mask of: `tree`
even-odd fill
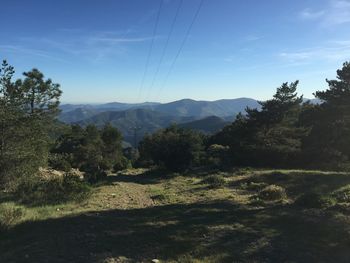
[[[8,65],[4,60],[0,72],[0,153],[1,157],[0,164],[0,177],[4,183],[18,177],[34,174],[40,166],[46,165],[48,159],[49,137],[48,132],[53,123],[58,112],[59,99],[61,94],[58,84],[53,84],[51,80],[44,80],[44,75],[37,70],[28,73],[24,73],[25,79],[13,82],[12,79],[14,72],[14,68]]]
[[[301,108],[302,96],[299,97],[296,91],[298,83],[298,80],[289,84],[284,82],[277,90],[272,99],[263,102],[259,102],[261,106],[261,110],[248,108],[246,110],[246,115],[239,114],[233,123],[214,136],[211,142],[230,146],[231,156],[234,163],[239,165],[262,166],[290,166],[298,153],[301,151],[301,140],[306,131],[301,127],[297,127],[299,113]]]
[[[168,169],[174,171],[182,171],[200,162],[201,155],[203,154],[203,135],[195,131],[182,129],[172,125],[171,127],[161,130],[151,135],[147,135],[141,142],[139,148],[141,160],[150,160],[157,165],[164,166]]]
[[[122,143],[122,136],[119,130],[111,125],[112,124],[106,124],[101,131],[101,138],[103,142],[103,147],[102,151],[103,159],[103,164],[105,169],[110,169],[117,164],[119,164],[122,160],[123,155],[121,141]]]
[[[95,125],[89,125],[84,128],[77,125],[72,125],[70,130],[58,138],[55,145],[51,151],[51,153],[57,157],[53,159],[55,160],[63,161],[57,166],[64,166],[68,161],[70,166],[83,170],[86,174],[87,179],[91,182],[95,182],[105,177],[106,171],[118,166],[122,168],[127,166],[125,164],[125,158],[122,152],[122,136],[118,129],[107,123],[102,129],[98,129]]]
[[[328,166],[328,168],[337,168],[349,161],[350,155],[350,69],[350,62],[344,62],[342,69],[337,70],[337,80],[326,80],[329,87],[326,91],[317,91],[314,95],[321,100],[321,104],[317,105],[306,105],[301,115],[301,123],[310,129],[310,134],[304,141],[305,160],[315,166]]]

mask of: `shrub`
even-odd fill
[[[35,205],[46,204],[55,204],[62,203],[70,201],[80,201],[84,199],[89,195],[90,191],[90,187],[86,183],[82,181],[76,176],[75,176],[68,173],[61,177],[56,177],[45,179],[35,176],[31,177],[21,180],[16,190],[16,194],[20,201],[24,203]]]
[[[68,172],[72,169],[70,159],[71,158],[69,154],[52,154],[52,152],[49,156],[49,166],[56,170],[58,170]]]
[[[254,191],[258,191],[262,189],[267,186],[267,184],[263,182],[252,182],[248,181],[248,182],[241,184],[241,187],[246,190]]]
[[[122,171],[123,170],[132,168],[132,165],[130,160],[123,156],[120,161],[113,166],[113,167],[114,172]]]
[[[285,199],[287,197],[285,189],[283,187],[275,185],[269,185],[261,190],[258,195],[260,199],[268,201],[272,201]]]
[[[341,188],[332,193],[332,197],[336,199],[339,202],[350,202],[350,185],[348,185],[346,186]]]
[[[88,182],[92,184],[99,182],[97,181],[105,180],[107,176],[107,173],[103,170],[98,168],[94,168],[92,169],[86,169],[85,172],[84,179]]]
[[[0,205],[0,232],[8,229],[15,223],[23,216],[23,209],[19,207],[16,207],[12,205],[8,204],[2,204],[4,205]]]
[[[207,163],[212,166],[220,168],[224,166],[230,165],[229,164],[229,148],[230,147],[217,144],[213,144],[209,146],[207,150]]]
[[[202,180],[202,183],[210,185],[210,187],[215,188],[221,187],[225,185],[226,183],[224,177],[220,175],[210,175],[208,176]]]

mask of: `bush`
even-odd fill
[[[71,158],[69,154],[52,154],[52,152],[49,156],[49,166],[54,169],[57,170],[68,172],[72,169],[70,159]]]
[[[230,147],[217,144],[213,144],[209,146],[207,150],[207,163],[212,166],[220,168],[224,166],[230,165],[228,164],[230,163],[229,156],[229,148]]]
[[[243,183],[241,184],[241,188],[247,190],[254,191],[258,191],[266,187],[268,185],[264,182],[253,182],[249,181],[245,183]]]
[[[20,201],[24,203],[35,205],[46,204],[55,204],[62,203],[70,201],[80,201],[88,197],[90,191],[90,187],[86,183],[82,181],[76,176],[75,176],[68,173],[63,176],[45,179],[35,176],[31,177],[21,180],[16,190],[16,194]]]
[[[350,185],[348,185],[346,186],[341,188],[332,193],[332,197],[336,199],[339,202],[344,202],[342,203],[350,202]]]
[[[210,175],[208,176],[202,180],[202,183],[210,185],[210,187],[215,188],[221,187],[225,185],[226,183],[226,182],[223,176],[219,175]]]
[[[281,200],[286,198],[287,197],[285,189],[283,187],[275,185],[269,185],[261,190],[258,195],[259,198],[263,200],[270,201]]]
[[[23,209],[19,207],[16,207],[12,205],[8,204],[2,204],[4,205],[0,205],[0,232],[6,230],[7,230],[23,216]]]
[[[132,168],[132,165],[130,160],[125,157],[122,157],[120,161],[113,166],[114,173],[115,172],[121,171],[123,170]]]
[[[107,174],[104,170],[96,168],[92,169],[89,169],[85,170],[85,172],[84,179],[88,182],[92,184],[96,183],[102,180],[105,180],[107,176]]]

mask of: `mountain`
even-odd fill
[[[80,108],[76,108],[70,111],[64,111],[59,115],[58,119],[63,122],[68,123],[73,123],[78,122],[91,117],[99,113],[99,111],[93,108],[89,107],[82,107]]]
[[[134,144],[136,129],[137,141],[146,133],[151,133],[158,129],[166,127],[173,123],[177,123],[180,127],[193,129],[201,131],[205,133],[212,133],[221,129],[226,125],[234,120],[236,115],[240,112],[244,112],[246,107],[261,109],[261,107],[257,100],[249,98],[239,98],[235,99],[225,99],[213,101],[198,101],[190,99],[184,99],[164,104],[153,102],[138,103],[134,104],[114,102],[102,104],[64,104],[60,106],[61,113],[58,119],[63,122],[68,123],[74,123],[84,126],[88,124],[94,124],[100,127],[109,122],[116,127],[119,128],[127,142]],[[316,99],[311,99],[309,103],[319,103],[320,101]],[[309,99],[304,99],[305,103]]]
[[[229,124],[231,122],[226,121],[223,119],[216,116],[210,116],[202,119],[184,123],[178,125],[182,128],[195,130],[208,134],[212,134],[219,131]]]
[[[131,143],[134,143],[135,131],[137,134],[136,140],[138,141],[147,133],[151,133],[161,128],[167,127],[173,123],[178,123],[189,122],[195,119],[192,117],[188,117],[174,116],[166,114],[161,112],[155,111],[148,109],[132,109],[124,111],[108,111],[99,113],[93,116],[77,122],[75,123],[84,126],[89,124],[93,124],[99,127],[101,127],[107,123],[109,123],[114,126],[118,128],[124,136],[124,140]]]
[[[95,110],[96,112],[109,111],[121,111],[134,108],[150,108],[150,109],[161,103],[152,102],[136,103],[130,103],[110,102],[112,103],[98,104],[64,104],[60,105],[60,108],[63,114],[64,113],[69,112],[78,109],[91,110]]]
[[[194,116],[198,118],[202,118],[210,116],[226,117],[231,116],[236,116],[239,112],[243,112],[247,106],[253,108],[260,108],[260,106],[256,100],[248,98],[239,98],[237,99],[226,99],[214,101],[197,101],[189,99],[185,99],[169,103],[157,105],[154,108],[154,110],[174,115],[181,116]]]
[[[164,104],[152,102],[148,102],[136,104],[132,104],[115,102],[102,104],[64,104],[60,106],[62,112],[61,113],[58,119],[63,122],[68,123],[76,123],[90,118],[101,113],[108,112],[124,111],[134,109],[146,109],[162,113],[173,116],[182,117],[190,117],[195,119],[199,119],[211,116],[217,116],[226,120],[233,121],[234,117],[240,112],[244,112],[246,107],[256,108],[260,108],[260,106],[256,100],[247,98],[240,98],[236,99],[226,99],[214,101],[197,101],[189,99],[185,99]],[[98,120],[101,117],[97,117]]]
[[[58,118],[61,121],[67,123],[75,123],[91,117],[100,113],[110,111],[122,111],[130,109],[145,108],[151,109],[161,103],[144,102],[146,103],[130,104],[126,103],[112,102],[113,103],[97,104],[76,104],[78,105],[70,104],[64,104],[60,105],[61,113]]]

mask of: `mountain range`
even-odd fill
[[[89,124],[94,124],[100,127],[108,123],[110,123],[121,131],[126,142],[133,143],[140,140],[145,134],[154,132],[158,129],[163,128],[175,123],[181,127],[200,131],[208,134],[215,133],[234,120],[235,116],[240,112],[244,112],[246,107],[255,108],[260,108],[258,101],[250,98],[239,98],[235,99],[225,99],[214,101],[199,101],[188,99],[184,99],[168,103],[147,102],[137,104],[116,102],[101,104],[61,104],[61,113],[59,116],[59,120],[65,123],[85,126]]]

